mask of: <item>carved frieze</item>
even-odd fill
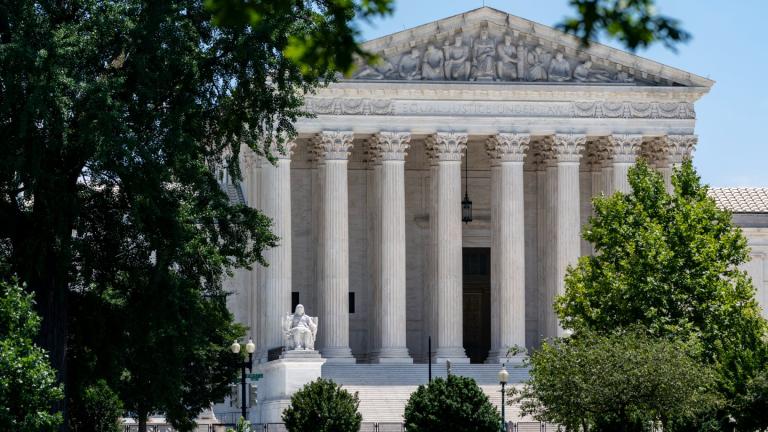
[[[670,119],[695,119],[695,114],[692,103],[687,102],[656,103],[634,102],[550,102],[516,101],[460,101],[448,100],[442,101],[353,98],[326,98],[306,97],[305,107],[309,112],[318,115],[438,115],[521,117],[609,118]]]
[[[405,48],[385,47],[378,55],[378,61],[369,64],[359,63],[353,79],[366,80],[395,80],[488,81],[511,82],[517,81],[540,82],[611,83],[634,83],[637,79],[645,85],[655,85],[644,73],[634,77],[634,70],[606,61],[596,66],[593,56],[581,51],[577,53],[556,43],[549,43],[521,32],[484,25],[475,30],[456,28],[451,34],[438,33],[427,39],[411,40]]]

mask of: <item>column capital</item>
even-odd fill
[[[608,149],[614,162],[633,163],[635,162],[643,140],[643,136],[634,134],[613,134],[608,137],[609,143]]]
[[[405,157],[410,146],[411,134],[408,132],[399,132],[381,131],[373,136],[371,143],[372,153],[376,154],[375,158],[381,161],[404,161]]]
[[[530,135],[519,133],[499,133],[488,138],[486,145],[487,152],[492,160],[498,162],[523,162],[530,143]]]
[[[295,141],[291,140],[281,143],[277,140],[273,140],[265,145],[265,149],[270,153],[268,154],[280,160],[290,160],[294,152],[293,151],[296,147]]]
[[[691,158],[698,140],[698,136],[693,134],[687,134],[685,135],[668,135],[665,137],[666,145],[666,153],[670,163],[677,164],[681,163],[685,160]]]
[[[438,132],[429,136],[427,140],[427,146],[432,157],[440,161],[460,161],[463,153],[467,146],[468,134],[455,132]]]
[[[354,136],[353,131],[323,131],[317,136],[316,145],[316,151],[320,160],[347,160],[349,156]]]
[[[586,136],[582,134],[556,134],[551,137],[551,144],[547,150],[547,159],[553,162],[579,162],[582,156],[586,142]]]

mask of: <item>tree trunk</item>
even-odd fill
[[[138,427],[138,432],[147,432],[147,419],[148,415],[146,411],[141,411],[137,413]]]

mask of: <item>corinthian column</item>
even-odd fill
[[[437,323],[438,342],[435,356],[437,362],[469,362],[463,347],[463,324],[462,247],[461,206],[461,158],[466,147],[467,133],[444,133],[440,132],[432,136],[430,140],[431,149],[438,160],[437,201],[437,231],[436,235],[438,316]]]
[[[637,154],[642,143],[643,135],[631,135],[622,134],[618,135],[611,135],[609,138],[609,151],[612,156],[612,168],[613,182],[612,192],[621,192],[626,194],[631,192],[631,188],[629,184],[627,175],[629,170],[636,162]]]
[[[290,170],[291,156],[295,143],[285,143],[281,151],[275,143],[271,145],[270,152],[277,158],[274,165],[266,161],[262,162],[259,197],[260,206],[265,215],[271,218],[273,222],[272,230],[279,239],[277,246],[264,252],[264,257],[269,266],[261,268],[264,309],[262,313],[264,321],[261,357],[267,359],[268,350],[283,346],[282,317],[290,310],[291,302],[292,275],[291,222],[291,191]]]
[[[550,225],[548,231],[552,234],[553,239],[548,246],[547,271],[552,276],[546,289],[545,299],[547,308],[543,325],[545,337],[562,337],[563,332],[553,308],[555,298],[565,292],[564,279],[568,265],[575,265],[580,255],[580,216],[579,163],[586,141],[585,135],[559,134],[553,136],[548,158],[548,175],[549,201],[548,210],[550,215],[547,219]]]
[[[659,170],[663,176],[666,188],[669,193],[674,192],[671,179],[674,169],[679,167],[684,161],[691,158],[698,140],[698,136],[691,134],[686,135],[669,135],[665,137],[665,141],[664,152],[666,156],[666,162]]]
[[[379,301],[376,306],[380,311],[379,331],[381,342],[379,350],[373,353],[373,361],[379,363],[412,363],[406,344],[406,271],[405,202],[404,161],[410,140],[410,134],[403,132],[381,132],[374,136],[374,143],[381,165],[379,177],[380,185],[378,189],[379,194],[380,228],[380,239],[378,255],[378,284],[380,292]]]
[[[319,337],[321,341],[321,354],[330,361],[355,363],[349,347],[349,237],[348,214],[348,188],[347,167],[349,151],[352,147],[353,133],[349,131],[323,131],[318,138],[318,154],[323,159],[322,204],[321,226],[322,253],[320,259],[323,280],[320,286],[320,308]]]
[[[529,134],[511,134],[503,133],[490,138],[488,144],[489,154],[494,164],[492,168],[492,248],[491,252],[492,262],[492,299],[492,344],[488,362],[507,362],[507,349],[514,346],[525,347],[525,264],[523,162],[530,140]]]

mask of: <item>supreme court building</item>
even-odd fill
[[[492,8],[484,7],[367,42],[363,47],[382,58],[377,64],[359,66],[356,74],[306,96],[306,108],[316,116],[297,121],[298,136],[272,166],[247,150],[242,153],[243,182],[225,185],[233,198],[263,210],[272,220],[281,245],[265,253],[270,266],[237,273],[229,283],[229,304],[237,320],[250,327],[262,369],[269,370],[270,351],[283,345],[282,319],[300,302],[308,314],[319,317],[317,348],[324,360],[322,374],[360,393],[364,421],[397,421],[409,393],[426,380],[426,364],[430,358],[440,376],[448,359],[457,371],[475,377],[489,394],[497,390],[493,378],[501,363],[520,361],[507,355],[509,347],[536,348],[543,339],[563,334],[551,303],[564,290],[565,268],[592,251],[580,234],[590,215],[592,196],[628,191],[627,170],[643,157],[669,181],[674,167],[693,154],[697,142],[695,104],[714,84],[709,79],[599,44],[584,48],[575,37]],[[730,210],[749,238],[753,259],[747,266],[764,306],[768,273],[768,189],[723,188],[711,190],[719,205]],[[264,383],[252,382],[261,404]]]

